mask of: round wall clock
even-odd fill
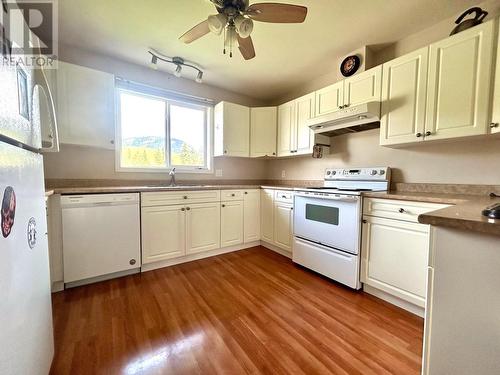
[[[352,75],[359,69],[360,65],[360,58],[356,55],[352,55],[347,57],[342,61],[342,62],[340,66],[340,70],[342,74],[344,77],[348,77]]]

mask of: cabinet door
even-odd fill
[[[344,80],[336,83],[315,92],[315,117],[340,110],[343,104],[343,100]]]
[[[500,48],[497,47],[497,52],[495,74],[495,85],[493,99],[493,104],[492,121],[490,125],[492,133],[500,133]],[[498,34],[500,39],[500,21],[499,26]]]
[[[276,202],[274,207],[274,237],[275,241],[274,244],[283,249],[290,252],[292,251],[292,237],[293,215],[293,209],[291,205],[278,202]]]
[[[300,98],[296,99],[296,138],[294,154],[311,154],[314,144],[314,132],[308,127],[308,120],[314,117],[315,105],[315,93],[311,93]]]
[[[261,216],[260,207],[260,190],[250,190],[244,192],[244,242],[246,243],[260,240],[260,214]]]
[[[250,157],[276,156],[276,146],[277,124],[277,107],[260,107],[258,108],[251,108],[250,113],[250,127],[251,131],[250,148]]]
[[[229,201],[221,203],[221,247],[224,247],[242,244],[243,242],[243,210],[244,206],[243,201]]]
[[[278,107],[278,133],[277,152],[278,156],[286,156],[291,155],[295,148],[295,100],[284,104]]]
[[[191,204],[186,207],[186,253],[190,254],[202,252],[220,248],[220,202],[213,202],[215,203],[195,204]]]
[[[60,143],[83,145],[110,149],[114,149],[114,142],[115,106],[114,102],[115,94],[115,81],[113,75],[103,72],[63,62],[59,62],[57,73],[57,111]]]
[[[142,263],[145,264],[167,259],[178,257],[185,255],[185,210],[184,206],[165,206],[161,207],[146,207],[142,208],[141,222],[142,232]]]
[[[427,79],[428,65],[428,46],[419,50],[393,60],[383,65],[382,100],[380,140],[380,145],[391,145],[417,142],[422,141],[425,128],[425,114]]]
[[[261,239],[269,243],[274,243],[274,190],[264,189],[261,192],[261,211],[260,215],[261,219]]]
[[[349,106],[347,107],[374,101],[380,101],[381,97],[382,65],[348,78],[344,80],[344,105]]]
[[[249,157],[250,147],[250,109],[244,106],[227,102],[221,102],[215,106],[214,112],[215,130],[214,129],[215,137],[215,156],[219,156],[223,155],[228,156]]]
[[[488,132],[489,104],[490,97],[493,42],[493,22],[487,22],[480,25],[430,45],[429,72],[429,84],[427,98],[426,133],[426,139],[433,140],[485,134]]]
[[[367,284],[421,307],[425,306],[428,259],[430,237],[429,232],[429,226],[416,223],[412,223],[395,220],[370,217],[366,216],[366,222],[363,227],[361,281]]]

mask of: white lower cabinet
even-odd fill
[[[244,205],[243,201],[229,201],[221,203],[221,247],[224,247],[238,245],[243,243],[244,221]]]
[[[221,231],[220,222],[220,203],[218,202],[211,203],[193,204],[186,207],[186,253],[190,254],[202,252],[220,248],[220,235]]]
[[[427,263],[429,248],[429,226],[415,223],[383,218],[365,217],[363,231],[362,267],[361,278],[362,282],[421,307],[425,306]]]
[[[274,243],[274,190],[268,189],[264,189],[260,191],[261,199],[261,210],[260,214],[261,218],[261,239],[266,242],[270,243]]]
[[[292,250],[293,216],[293,207],[291,204],[279,202],[275,202],[274,209],[274,239],[275,245],[289,252],[293,251]]]
[[[150,263],[158,261],[177,257],[185,255],[185,231],[186,227],[185,212],[185,206],[177,206],[151,207],[142,207],[142,263]]]
[[[243,200],[244,207],[243,208],[244,218],[243,216],[244,231],[244,243],[247,243],[255,241],[259,241],[261,237],[261,212],[261,196],[260,190],[255,189],[255,190],[244,191]]]
[[[422,315],[426,304],[428,265],[430,242],[430,226],[418,223],[418,215],[446,207],[448,205],[429,203],[371,198],[365,198],[363,206],[363,220],[361,262],[361,282],[365,284],[365,290],[411,311]]]

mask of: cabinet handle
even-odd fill
[[[188,199],[188,196],[183,196],[183,199]]]
[[[344,106],[339,106],[338,109],[342,109],[343,107]]]
[[[405,209],[401,208],[397,211],[399,211],[399,213],[405,213],[406,212]]]
[[[418,132],[417,134],[416,132],[416,137],[418,138],[422,137],[422,133]]]
[[[248,192],[244,192],[244,194],[248,194]]]
[[[272,155],[276,155],[275,151],[274,153],[273,151]]]
[[[490,128],[498,128],[500,125],[499,123],[491,123],[490,126]]]
[[[369,222],[365,219],[363,219],[362,222],[364,224],[368,223]]]
[[[285,195],[282,195],[281,199],[282,198],[286,199],[287,197]]]
[[[190,209],[190,207],[187,207],[186,210],[189,211]]]
[[[185,211],[185,208],[181,208],[181,211]]]
[[[292,207],[289,209],[293,211],[293,207]]]
[[[225,206],[225,204],[222,204],[221,207],[224,208]]]
[[[233,193],[230,195],[233,197],[235,197],[235,194]]]
[[[431,131],[427,131],[425,134],[425,136],[431,136],[433,133]]]
[[[227,154],[227,150],[224,150],[224,154]]]

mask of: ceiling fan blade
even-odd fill
[[[250,6],[245,13],[247,15],[253,20],[262,22],[279,23],[303,23],[307,14],[307,8],[303,6],[277,3],[257,3]]]
[[[192,28],[180,37],[179,40],[187,44],[188,44],[196,40],[209,33],[210,32],[207,19],[206,21],[201,22]]]
[[[239,49],[242,55],[245,60],[249,60],[255,57],[256,55],[254,47],[253,42],[250,36],[246,38],[241,38],[238,34],[238,39]]]

